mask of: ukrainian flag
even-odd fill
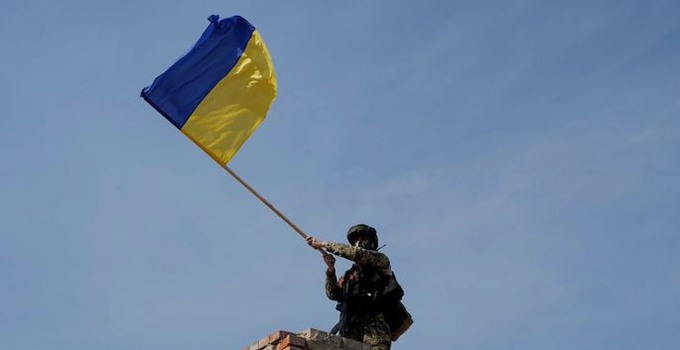
[[[223,167],[225,166],[264,119],[276,95],[276,77],[269,53],[261,37],[252,25],[242,17],[236,16],[220,20],[216,14],[209,17],[211,23],[196,43],[194,47],[162,74],[156,78],[152,84],[142,90],[141,96],[177,128]]]

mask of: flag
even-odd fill
[[[271,104],[276,96],[276,77],[269,53],[260,35],[248,21],[239,16],[221,19],[215,14],[209,17],[210,23],[193,47],[140,93],[143,98],[184,134],[222,166],[225,166],[265,118]]]

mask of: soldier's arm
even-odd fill
[[[339,301],[341,300],[342,292],[341,288],[338,285],[337,278],[334,270],[327,270],[326,272],[325,291],[327,296],[330,300]]]
[[[376,251],[361,248],[339,243],[331,242],[325,242],[325,249],[329,252],[347,259],[361,265],[367,265],[377,267],[375,268],[386,270],[390,268],[390,262],[386,255]]]

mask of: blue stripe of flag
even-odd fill
[[[203,33],[192,49],[188,52],[162,74],[156,78],[152,84],[142,90],[141,96],[180,130],[196,108],[217,83],[226,76],[238,61],[245,49],[255,28],[246,20],[239,16],[235,16],[220,20],[218,16],[213,15],[208,19],[212,22]]]

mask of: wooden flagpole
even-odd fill
[[[247,189],[255,196],[264,204],[268,207],[284,221],[304,239],[306,239],[310,236],[305,233],[296,225],[291,221],[269,202],[256,191],[230,168],[225,165],[224,169],[242,185]],[[329,254],[321,249],[318,249],[324,256]]]

